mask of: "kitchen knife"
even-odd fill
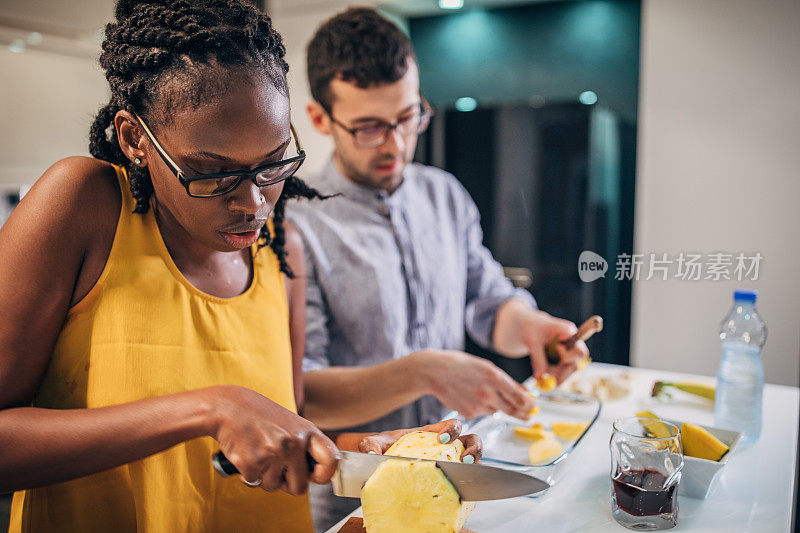
[[[549,488],[549,484],[532,476],[519,472],[478,464],[468,464],[439,460],[434,461],[457,490],[463,501],[479,501],[511,498],[540,492]],[[332,480],[334,492],[337,496],[358,498],[364,484],[380,464],[389,459],[408,461],[432,461],[428,459],[419,459],[344,451],[340,451],[340,462]],[[225,477],[238,473],[236,467],[225,458],[221,451],[212,457],[212,463],[216,471]],[[311,469],[315,463],[314,459],[307,455]]]

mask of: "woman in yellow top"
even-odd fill
[[[311,524],[306,493],[308,482],[327,483],[337,465],[337,447],[382,452],[402,431],[373,435],[333,434],[336,443],[295,412],[302,404],[300,365],[304,322],[303,267],[298,237],[285,233],[282,208],[287,197],[316,195],[293,176],[304,155],[290,127],[284,46],[268,18],[240,0],[121,1],[116,6],[117,22],[108,25],[100,59],[111,88],[111,101],[101,109],[91,129],[91,158],[75,157],[56,162],[37,182],[0,231],[0,479],[0,493],[15,490],[10,531],[151,532],[204,531],[310,531]],[[241,481],[216,476],[209,459],[219,447],[242,473]],[[458,437],[458,425],[443,422],[432,429]],[[481,453],[476,439],[463,437],[469,454]],[[309,474],[306,452],[318,462]]]

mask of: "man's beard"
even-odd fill
[[[339,157],[340,163],[349,178],[354,182],[372,189],[395,189],[402,181],[402,174],[408,162],[405,157],[401,157],[401,166],[398,172],[377,178],[371,173],[367,173],[363,172],[343,158]],[[369,167],[374,173],[377,166],[389,160],[386,158],[377,158],[369,162]]]

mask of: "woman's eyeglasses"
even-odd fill
[[[425,131],[433,114],[433,110],[423,102],[409,115],[402,117],[393,124],[381,121],[372,122],[353,128],[346,125],[334,118],[330,111],[327,112],[332,121],[346,131],[353,137],[356,147],[365,149],[378,147],[385,143],[391,133],[396,129],[403,138],[412,135],[417,135]]]
[[[294,140],[297,155],[247,171],[228,171],[220,173],[190,175],[184,172],[180,168],[164,149],[144,122],[139,116],[134,114],[148,138],[153,144],[160,157],[186,190],[190,197],[207,198],[223,195],[236,189],[242,181],[249,180],[259,187],[266,187],[283,181],[295,174],[302,164],[306,156],[296,132],[294,126],[290,124],[290,130]]]

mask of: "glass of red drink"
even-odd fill
[[[651,418],[633,417],[614,420],[613,431],[610,441],[612,493],[612,514],[618,523],[630,529],[645,531],[669,529],[677,525],[678,511],[677,493],[683,465],[683,458],[679,428],[672,424]]]

